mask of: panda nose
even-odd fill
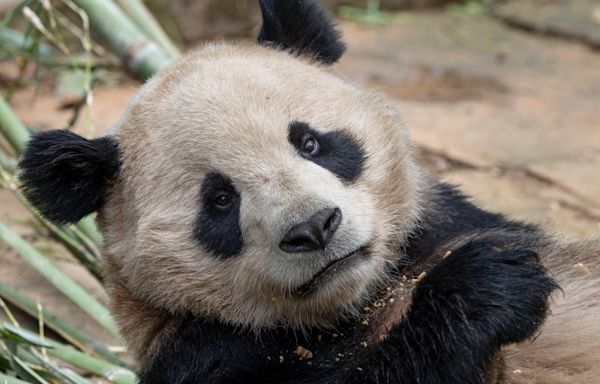
[[[342,219],[341,209],[337,208],[327,208],[318,211],[307,221],[293,226],[285,235],[279,245],[282,250],[288,253],[295,253],[313,251],[325,248],[332,238],[340,224]]]

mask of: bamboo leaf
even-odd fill
[[[13,362],[13,368],[17,373],[20,376],[25,378],[33,383],[38,384],[50,384],[37,373],[22,360],[18,356],[14,355],[11,358]]]
[[[53,361],[33,349],[30,350],[23,353],[23,354],[46,370],[44,374],[54,376],[62,382],[73,384],[89,384],[91,383],[68,367],[60,367]]]
[[[51,329],[57,333],[66,340],[80,349],[87,352],[90,351],[105,359],[109,362],[126,368],[126,364],[113,353],[105,346],[60,318],[45,308],[42,310],[45,324]],[[35,318],[37,311],[35,302],[17,291],[7,286],[0,282],[0,296]]]
[[[116,384],[135,384],[137,379],[135,374],[130,370],[120,367],[114,365],[87,355],[73,348],[52,340],[43,340],[50,344],[52,348],[48,350],[48,354],[53,356],[74,366],[89,372],[103,377],[109,381]],[[39,338],[35,333],[22,329],[20,334],[27,334],[30,339],[34,340]],[[3,327],[9,326],[8,324],[4,324]]]
[[[38,347],[52,348],[52,345],[44,340],[36,336],[35,337],[31,334],[23,331],[23,329],[14,326],[10,324],[5,323],[0,331],[2,336],[19,343],[23,343]]]
[[[6,375],[1,372],[0,373],[0,384],[31,384],[31,382],[24,381],[11,376]]]

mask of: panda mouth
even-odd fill
[[[294,290],[295,295],[301,297],[305,297],[315,292],[320,285],[329,278],[339,272],[344,270],[356,260],[364,258],[368,256],[368,244],[367,244],[355,250],[326,264],[323,268],[314,275],[310,280]]]

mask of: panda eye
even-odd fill
[[[318,154],[320,150],[320,145],[316,138],[312,134],[308,133],[302,137],[301,145],[301,149],[303,153],[311,156],[314,156]]]
[[[214,204],[217,208],[221,210],[225,210],[229,208],[232,204],[233,197],[231,193],[223,190],[224,191],[218,191],[215,195],[214,199],[213,200]]]

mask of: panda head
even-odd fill
[[[387,266],[400,258],[401,247],[418,217],[421,173],[413,162],[408,137],[396,111],[383,97],[365,90],[329,72],[324,65],[335,62],[345,49],[327,16],[314,1],[263,0],[261,4],[264,20],[258,46],[210,45],[177,60],[143,86],[108,136],[90,141],[68,132],[54,131],[35,135],[21,161],[22,177],[27,195],[49,218],[59,222],[72,222],[96,210],[104,237],[104,253],[111,268],[107,280],[122,282],[132,293],[150,305],[173,313],[191,313],[254,328],[280,325],[299,327],[329,324],[350,313],[386,278]]]

